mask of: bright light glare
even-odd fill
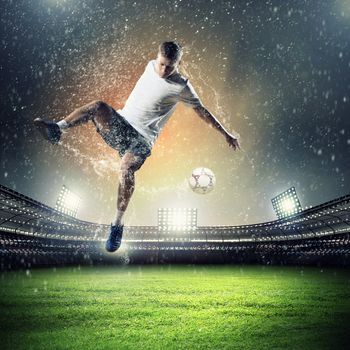
[[[174,230],[179,231],[195,230],[197,225],[197,210],[192,208],[193,209],[187,208],[160,208],[158,211],[158,224],[159,230],[164,231],[170,231]]]
[[[75,210],[75,208],[79,205],[80,199],[78,196],[71,192],[69,192],[64,199],[64,206],[71,210]]]
[[[75,217],[77,216],[77,212],[81,201],[80,197],[72,192],[64,185],[63,186],[56,202],[56,204],[55,209],[65,214],[71,215],[71,216]]]
[[[290,198],[286,198],[281,204],[282,209],[286,212],[292,212],[295,208],[295,206],[294,201]]]
[[[296,214],[302,211],[301,205],[296,192],[295,187],[292,187],[282,193],[271,199],[272,204],[278,218],[280,219],[284,218],[293,214]]]
[[[185,226],[187,221],[187,216],[185,212],[174,212],[173,214],[172,221],[172,225],[177,226]]]

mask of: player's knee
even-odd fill
[[[96,100],[92,102],[91,103],[91,104],[95,110],[96,111],[104,111],[109,110],[109,105],[105,102],[101,100]]]
[[[125,170],[126,171],[135,173],[136,171],[140,169],[143,163],[142,159],[141,161],[137,156],[137,158],[131,159],[127,159],[123,160],[121,166],[121,170]]]
[[[100,100],[94,100],[96,101],[92,101],[89,105],[90,110],[92,110],[94,115],[97,117],[99,116],[103,116],[109,114],[111,110],[109,105],[105,102]]]

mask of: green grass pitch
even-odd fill
[[[350,271],[345,269],[286,267],[242,266],[192,266],[171,265],[167,266],[130,266],[33,269],[29,271],[1,272],[0,313],[0,349],[198,349],[348,349],[350,340]]]

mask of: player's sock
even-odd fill
[[[112,224],[113,226],[122,225],[123,225],[123,216],[125,212],[126,211],[117,210],[117,213],[116,218]]]
[[[59,130],[67,129],[69,126],[67,122],[63,119],[63,120],[60,121],[56,123],[59,127],[61,129]]]

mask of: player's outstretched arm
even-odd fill
[[[222,125],[205,107],[201,106],[198,106],[193,108],[196,113],[205,121],[219,131],[225,138],[229,145],[230,148],[231,146],[234,150],[239,149],[240,149],[240,145],[237,137],[234,136],[227,131]]]

